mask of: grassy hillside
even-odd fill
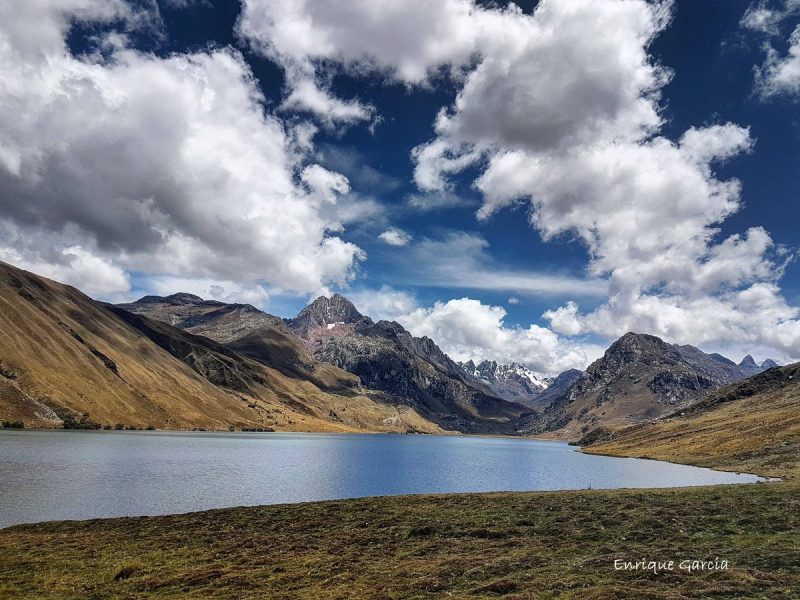
[[[67,423],[186,429],[270,428],[291,431],[441,431],[410,408],[391,406],[350,388],[343,387],[344,394],[328,393],[311,381],[288,376],[254,359],[243,357],[201,337],[189,335],[169,326],[143,320],[124,320],[110,308],[85,296],[77,290],[0,262],[0,421],[22,422],[28,427],[59,427]],[[339,380],[330,376],[331,387]]]
[[[800,478],[800,363],[783,367],[775,368],[717,391],[677,415],[652,423],[636,426],[613,432],[596,431],[585,440],[584,452],[622,456],[645,457],[730,470],[750,472],[785,478]]]
[[[56,523],[16,527],[0,531],[0,597],[7,598],[327,598],[567,598],[580,599],[791,598],[800,588],[800,489],[796,484],[759,484],[690,489],[396,497],[222,510],[173,516]],[[673,572],[615,571],[614,560],[676,560]],[[679,560],[727,560],[728,570],[680,570]]]

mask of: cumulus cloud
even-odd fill
[[[570,368],[584,368],[603,353],[603,348],[597,344],[563,338],[549,329],[533,324],[526,328],[505,326],[504,321],[507,312],[501,307],[484,304],[477,299],[461,298],[443,302],[437,302],[431,307],[421,307],[396,319],[414,335],[431,337],[451,358],[461,361],[472,360],[478,362],[485,359],[495,360],[502,363],[521,362],[541,376],[554,376]]]
[[[524,364],[542,376],[553,376],[570,368],[584,368],[603,353],[602,347],[594,343],[562,337],[549,329],[535,325],[517,327],[505,325],[506,310],[501,307],[485,304],[478,300],[469,298],[454,299],[446,302],[436,302],[431,306],[420,306],[414,294],[388,286],[377,289],[361,289],[352,291],[347,294],[359,311],[377,320],[397,321],[415,336],[427,336],[434,340],[447,355],[458,361],[474,360],[479,362],[485,359],[507,363],[516,362]]]
[[[474,184],[484,197],[478,218],[484,220],[513,203],[530,203],[531,224],[546,241],[564,234],[578,238],[589,250],[588,276],[606,281],[607,302],[585,315],[575,301],[547,312],[552,326],[568,335],[596,333],[612,337],[632,328],[661,335],[675,341],[713,344],[736,338],[793,352],[800,344],[795,309],[786,304],[778,285],[786,257],[762,228],[719,239],[720,223],[739,209],[741,188],[737,179],[721,180],[715,173],[716,166],[752,149],[754,142],[748,129],[730,122],[690,129],[674,140],[662,135],[661,92],[672,73],[649,54],[650,43],[670,22],[673,3],[669,0],[541,0],[530,15],[511,5],[506,9],[465,0],[442,1],[354,0],[336,5],[300,0],[286,10],[275,0],[247,0],[240,32],[283,65],[299,64],[319,75],[337,68],[354,75],[370,73],[410,86],[431,86],[444,76],[459,87],[454,103],[440,111],[434,123],[434,137],[412,151],[416,182],[423,194],[452,194],[454,174],[478,171]],[[772,51],[760,71],[764,94],[800,89],[800,32],[793,33],[786,57]],[[764,2],[754,5],[743,20],[744,26],[771,33],[798,5],[797,0],[786,0],[775,14]],[[510,273],[491,273],[506,286],[519,281]],[[748,318],[752,299],[758,298],[759,319]],[[457,281],[456,269],[442,273]]]
[[[406,246],[412,239],[411,235],[401,229],[393,228],[394,229],[389,229],[381,233],[378,237],[387,244],[393,246]]]
[[[130,289],[130,279],[128,274],[108,261],[79,246],[68,246],[63,248],[54,260],[46,260],[35,255],[21,253],[15,247],[0,247],[0,260],[59,282],[71,285],[90,295],[98,297],[110,297]]]
[[[0,207],[7,229],[58,247],[14,246],[8,235],[1,240],[6,257],[14,248],[18,263],[37,264],[47,273],[97,267],[85,255],[75,254],[77,247],[114,269],[163,276],[186,276],[255,285],[264,280],[277,288],[303,293],[330,283],[343,284],[352,276],[354,264],[365,256],[360,248],[334,234],[344,228],[336,209],[338,198],[350,189],[346,177],[306,162],[311,130],[307,127],[289,128],[265,110],[264,99],[249,68],[237,51],[225,48],[161,58],[131,49],[120,33],[98,34],[100,51],[76,58],[66,47],[65,38],[73,21],[91,21],[107,26],[122,21],[129,30],[143,20],[141,14],[121,0],[72,0],[6,4],[0,7],[0,185]],[[109,277],[96,290],[125,288],[125,278]]]
[[[764,63],[755,68],[756,90],[763,99],[780,95],[794,95],[800,93],[800,24],[790,34],[788,40],[788,48],[784,54],[776,49],[770,40],[765,41],[764,47],[766,55]],[[741,19],[741,27],[765,34],[773,38],[781,35],[784,23],[788,18],[800,15],[800,0],[785,0],[779,3],[769,3],[765,0],[761,0],[750,5]]]
[[[787,307],[775,282],[782,276],[781,259],[769,236],[761,227],[717,241],[717,225],[740,208],[740,182],[719,180],[713,166],[751,149],[753,142],[747,129],[731,123],[689,129],[675,142],[660,135],[659,93],[671,74],[648,56],[648,43],[668,24],[670,3],[622,2],[544,2],[529,16],[513,16],[518,30],[528,33],[512,43],[513,35],[488,46],[476,69],[468,74],[453,106],[441,112],[435,124],[436,138],[416,151],[418,185],[431,189],[447,189],[450,175],[472,165],[483,169],[475,184],[485,199],[477,217],[487,219],[506,206],[525,200],[532,206],[531,223],[546,241],[562,234],[578,235],[590,252],[589,275],[608,279],[609,301],[583,316],[574,302],[546,313],[554,330],[570,336],[591,332],[611,339],[631,329],[653,333],[675,341],[716,345],[731,339],[745,339],[787,352],[800,338],[787,345],[773,335],[773,326],[785,332],[795,331],[795,312]],[[758,291],[763,306],[771,301],[767,321],[748,319],[740,295]],[[723,316],[738,314],[737,324]]]
[[[376,290],[366,289],[360,289],[348,292],[347,296],[362,314],[369,316],[376,320],[384,320],[395,321],[419,307],[414,295],[404,290],[399,290],[390,286],[385,285]]]

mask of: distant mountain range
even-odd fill
[[[506,365],[499,364],[495,361],[484,360],[477,365],[471,360],[457,364],[470,376],[475,378],[483,383],[501,397],[507,400],[517,402],[533,410],[538,410],[547,405],[537,401],[555,379],[540,378],[524,365],[513,363]]]
[[[707,354],[696,348],[666,343],[655,336],[629,333],[612,344],[604,355],[583,372],[572,369],[552,379],[541,378],[519,362],[504,366],[493,361],[455,363],[431,339],[414,337],[397,322],[371,320],[342,295],[317,298],[290,320],[271,315],[247,304],[228,304],[182,293],[164,297],[146,296],[137,301],[114,306],[94,301],[75,289],[0,263],[0,327],[5,334],[0,346],[0,421],[22,421],[29,426],[71,427],[122,426],[176,429],[255,429],[533,434],[576,440],[596,431],[613,431],[632,424],[648,422],[689,406],[720,388],[778,366],[769,359],[759,365],[748,355],[738,364],[718,354]]]

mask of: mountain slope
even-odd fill
[[[470,377],[427,337],[414,338],[399,323],[384,321],[375,322],[362,314],[343,296],[335,295],[330,298],[320,297],[287,322],[291,330],[302,338],[317,358],[357,375],[365,386],[385,392],[397,402],[408,402],[427,418],[447,429],[468,432],[496,431],[502,425],[528,411],[524,406],[501,399],[486,386]]]
[[[641,456],[739,471],[747,471],[782,477],[800,477],[800,363],[774,368],[713,392],[681,411],[657,421],[612,432],[597,430],[580,442],[588,445],[585,452],[626,456]]]
[[[132,303],[116,305],[120,309],[173,325],[186,331],[216,341],[234,351],[248,356],[292,379],[309,382],[326,391],[339,392],[349,390],[358,386],[358,379],[351,374],[315,360],[301,340],[294,335],[280,317],[272,316],[248,304],[226,304],[216,301],[204,300],[197,296],[181,293],[165,297],[147,296]]]
[[[628,333],[612,344],[602,357],[590,365],[580,378],[576,381],[539,416],[525,418],[518,425],[519,432],[539,434],[547,432],[554,436],[575,440],[598,426],[617,427],[654,419],[687,405],[707,392],[745,377],[746,373],[731,361],[718,355],[708,355],[694,347],[669,344],[654,336],[641,334]]]
[[[0,392],[0,421],[22,421],[28,426],[123,425],[175,429],[273,428],[287,430],[351,430],[440,431],[409,408],[390,406],[350,389],[348,394],[328,394],[309,381],[291,379],[258,362],[204,338],[94,301],[75,289],[0,263]]]

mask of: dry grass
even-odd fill
[[[611,441],[583,448],[585,452],[621,456],[645,457],[733,471],[750,472],[787,479],[800,478],[800,382],[761,392],[752,396],[712,405],[708,409],[689,411],[685,415],[635,427],[616,433]]]
[[[278,371],[246,358],[265,383],[254,387],[250,394],[235,393],[211,383],[108,310],[75,289],[0,263],[0,420],[23,421],[27,427],[58,427],[62,424],[55,413],[81,415],[100,425],[122,424],[139,428],[227,430],[231,426],[238,428],[270,428],[283,431],[418,431],[437,433],[442,430],[408,407],[399,408],[352,391],[345,395],[328,393],[310,381],[289,377]],[[333,379],[339,375],[321,368],[320,378]]]
[[[781,483],[664,490],[631,490],[546,493],[395,497],[223,510],[172,516],[55,523],[16,527],[0,531],[0,598],[341,598],[572,598],[576,599],[793,598],[800,589],[800,490],[796,484]],[[613,560],[727,559],[729,570],[659,573],[614,571]]]

